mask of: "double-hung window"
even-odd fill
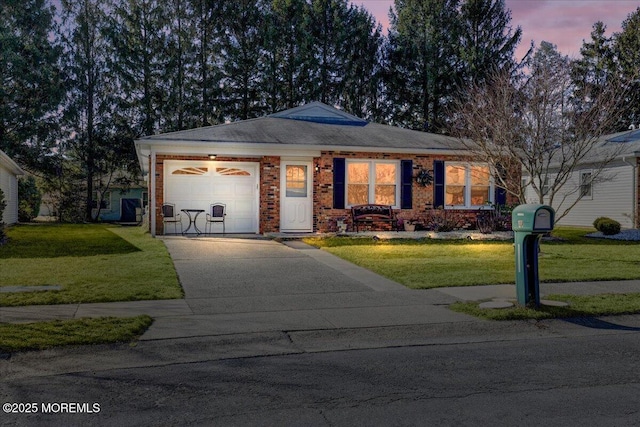
[[[493,186],[489,166],[480,164],[446,163],[445,168],[445,205],[450,207],[463,208],[470,208],[482,206],[493,202]]]
[[[580,197],[583,198],[588,198],[586,199],[592,198],[592,171],[582,171],[580,174]]]
[[[395,161],[373,160],[348,160],[346,164],[346,175],[347,189],[346,193],[347,205],[372,204],[382,204],[386,205],[397,206],[399,185],[399,163]]]

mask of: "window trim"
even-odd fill
[[[488,204],[495,204],[495,181],[489,164],[480,162],[468,162],[444,161],[444,193],[445,201],[444,208],[454,210],[476,210],[487,206],[487,204],[477,205],[471,205],[471,177],[470,168],[479,166],[489,168],[489,185]],[[465,171],[464,195],[465,205],[451,205],[446,204],[447,184],[447,176],[446,172],[448,166],[464,167]]]
[[[593,200],[593,170],[589,169],[580,170],[579,174],[579,188],[580,200]],[[586,185],[583,180],[585,174],[589,174],[589,183]],[[585,194],[585,186],[588,185],[588,193]]]
[[[369,163],[369,180],[368,184],[369,188],[368,197],[368,204],[375,204],[375,189],[376,185],[375,178],[375,164],[391,164],[395,166],[395,202],[392,208],[396,209],[400,209],[401,185],[401,164],[400,160],[386,159],[364,159],[353,158],[345,160],[345,208],[349,208],[355,205],[349,203],[349,174],[348,172],[350,163]]]

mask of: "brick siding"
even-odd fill
[[[350,209],[333,209],[333,157],[340,157],[349,159],[386,160],[412,160],[414,177],[421,169],[432,171],[434,160],[459,161],[469,160],[459,156],[445,156],[350,152],[346,151],[336,152],[323,151],[320,157],[313,160],[313,230],[321,232],[337,232],[337,220],[343,218],[348,225],[348,230],[353,230],[350,215]],[[259,233],[276,232],[280,230],[280,184],[281,161],[279,156],[264,156],[260,158],[234,157],[217,156],[216,161],[237,162],[258,162],[260,174],[259,205]],[[434,208],[433,203],[434,190],[433,185],[423,186],[414,180],[412,184],[412,209],[394,210],[400,219],[417,219],[424,223],[428,222]],[[157,155],[155,167],[156,189],[155,196],[156,234],[163,235],[163,225],[161,213],[164,191],[164,161],[169,160],[187,160],[208,161],[208,156]],[[446,210],[447,218],[458,223],[467,228],[475,228],[476,210]],[[389,224],[381,222],[374,224],[376,230],[391,229]],[[508,196],[507,203],[515,203],[513,196]]]

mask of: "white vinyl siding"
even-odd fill
[[[4,194],[6,205],[3,215],[0,218],[0,222],[3,222],[7,225],[17,223],[18,219],[18,189],[16,176],[9,170],[0,163],[0,187]]]
[[[594,220],[602,216],[611,218],[619,222],[623,228],[632,228],[632,222],[630,218],[633,211],[634,196],[632,168],[628,165],[620,163],[615,163],[610,166],[604,174],[612,178],[604,182],[594,182],[591,187],[591,197],[584,197],[570,211],[565,217],[559,220],[558,225],[585,226],[592,226]],[[591,168],[586,167],[575,171],[563,189],[555,197],[553,207],[561,214],[565,208],[575,201],[581,191],[580,182],[583,173],[592,172]],[[537,196],[533,190],[529,187],[526,192],[527,203],[539,203]],[[567,192],[572,192],[561,207],[558,203]],[[553,182],[553,175],[549,178]]]

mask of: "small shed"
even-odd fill
[[[6,154],[0,150],[0,188],[4,195],[4,200],[6,204],[4,211],[0,216],[0,222],[9,225],[14,224],[18,222],[18,188],[17,177],[20,175],[24,175],[26,173]]]

